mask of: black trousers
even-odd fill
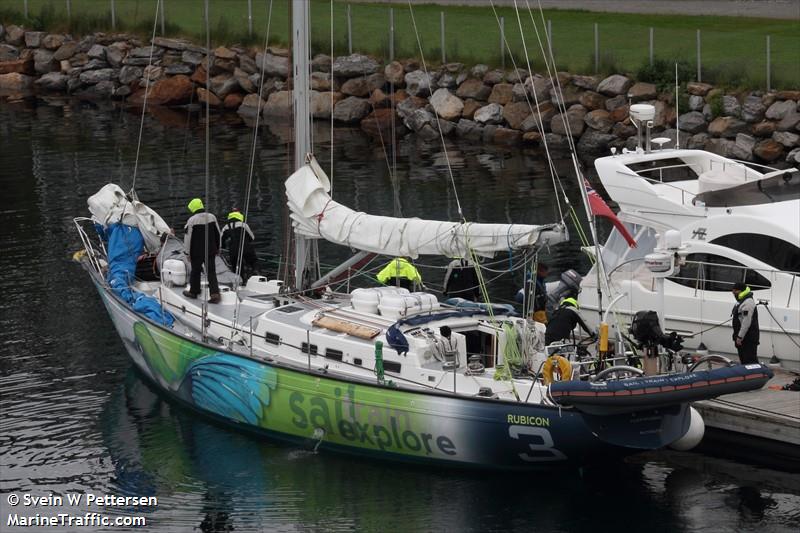
[[[741,364],[758,364],[757,349],[758,343],[754,342],[750,342],[744,341],[741,346],[737,346],[737,350],[739,359]]]
[[[190,292],[197,296],[200,293],[201,283],[201,272],[206,259],[202,256],[200,257],[191,257],[190,288]],[[216,274],[215,259],[215,255],[210,255],[206,271],[208,281],[211,295],[220,293]]]
[[[252,247],[246,247],[243,251],[242,257],[243,261],[242,268],[242,278],[246,279],[256,271],[257,257],[255,251]],[[231,271],[235,273],[237,268],[238,252],[237,250],[231,250],[228,254]]]

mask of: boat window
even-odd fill
[[[731,291],[734,284],[743,281],[754,290],[765,289],[771,287],[771,283],[763,276],[757,272],[731,259],[719,255],[704,253],[688,254],[686,265],[682,266],[677,274],[667,278],[676,283],[695,289],[724,292]]]
[[[304,341],[301,345],[301,349],[302,353],[309,353],[312,355],[317,355],[318,351],[318,349],[317,345],[313,344],[310,345],[310,352],[309,349],[309,344],[305,342]]]
[[[266,334],[265,332],[265,341],[268,343],[275,345],[279,345],[281,344],[281,340],[280,335],[272,333],[267,332]]]
[[[629,164],[627,167],[642,176],[649,179],[665,183],[697,179],[698,173],[690,165],[680,158],[668,158]]]
[[[401,367],[402,367],[401,363],[385,360],[383,361],[384,369],[387,371],[395,373],[400,373],[401,371]]]
[[[342,361],[343,353],[342,351],[334,349],[328,348],[325,351],[325,357],[329,359],[337,360],[338,361]]]
[[[467,356],[474,355],[480,355],[482,364],[487,368],[493,367],[495,359],[495,336],[486,332],[478,330],[458,331],[463,334],[466,340],[466,346]]]
[[[800,248],[797,246],[778,238],[761,234],[745,233],[727,234],[714,239],[710,243],[730,248],[751,256],[780,270],[798,273],[800,269]]]

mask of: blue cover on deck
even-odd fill
[[[163,310],[156,299],[134,290],[129,286],[134,279],[137,259],[144,249],[144,240],[138,228],[122,224],[111,224],[106,228],[107,242],[108,271],[106,279],[112,290],[121,298],[131,305],[134,310],[161,324],[171,327],[174,321],[171,314]]]

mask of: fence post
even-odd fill
[[[505,67],[505,44],[504,25],[504,18],[502,15],[499,19],[500,25],[500,41],[501,63],[501,67],[504,71]]]
[[[351,9],[351,5],[347,4],[346,14],[347,16],[347,24],[348,46],[348,55],[352,55],[353,52],[352,47],[352,26]]]
[[[594,23],[594,45],[595,73],[599,73],[599,30],[598,23]]]
[[[770,35],[766,35],[766,82],[767,92],[771,92],[771,39]]]
[[[654,61],[654,28],[650,26],[649,31],[649,63],[652,68]]]
[[[160,23],[161,35],[164,36],[165,34],[165,7],[164,5],[166,0],[160,0],[160,4],[159,8],[160,14]]]
[[[701,31],[698,29],[696,32],[697,62],[697,81],[702,83],[702,73],[701,50]]]
[[[446,63],[446,56],[445,47],[446,43],[445,38],[445,14],[442,10],[440,13],[440,25],[441,41],[442,63]]]
[[[252,38],[253,30],[252,6],[252,0],[248,0],[248,35]]]
[[[29,14],[28,7],[28,0],[24,0],[24,16],[27,20]]]
[[[389,8],[389,60],[393,62],[395,55],[395,51],[394,46],[395,42],[395,35],[394,12],[393,8]]]
[[[110,0],[110,6],[111,24],[112,30],[116,31],[116,19],[115,4],[115,0]]]
[[[547,21],[547,36],[548,48],[549,48],[548,52],[549,54],[553,54],[552,38],[552,22],[549,18]]]
[[[71,0],[66,0],[66,7],[67,17],[69,21],[71,18]]]

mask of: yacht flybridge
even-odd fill
[[[557,346],[558,354],[548,354],[543,344],[543,325],[518,317],[510,307],[459,301],[440,302],[433,294],[408,292],[396,287],[363,287],[345,294],[332,291],[329,280],[348,268],[338,268],[314,281],[317,238],[344,245],[358,251],[349,265],[370,254],[407,255],[490,256],[516,249],[528,254],[568,238],[561,221],[549,225],[493,224],[403,219],[358,213],[330,199],[328,178],[311,153],[309,133],[308,1],[292,0],[295,133],[295,172],[284,182],[294,231],[295,275],[286,281],[253,276],[244,284],[217,259],[222,301],[210,304],[205,287],[197,300],[183,296],[188,270],[188,259],[160,217],[131,195],[110,183],[88,200],[92,217],[74,220],[85,249],[75,256],[88,272],[135,366],[164,394],[201,413],[247,431],[312,447],[404,461],[498,469],[528,469],[559,464],[577,465],[664,446],[691,448],[703,437],[703,421],[688,402],[761,387],[773,375],[765,365],[710,367],[657,347],[664,340],[656,322],[639,329],[646,354],[594,352],[574,346]],[[137,257],[143,252],[157,255],[158,278],[148,281],[135,278]]]
[[[605,309],[616,296],[623,295],[612,307],[624,324],[638,309],[658,309],[657,277],[647,266],[646,256],[654,252],[659,236],[670,230],[679,231],[683,246],[683,264],[664,281],[665,328],[683,335],[686,347],[695,348],[702,343],[716,353],[735,354],[730,319],[733,302],[731,290],[735,282],[745,282],[751,287],[759,306],[761,337],[759,356],[766,361],[776,356],[785,367],[797,370],[800,366],[800,174],[796,168],[775,169],[727,158],[702,150],[666,149],[649,150],[649,138],[645,147],[597,159],[594,165],[607,193],[619,207],[619,218],[636,241],[636,247],[630,247],[618,230],[614,229],[600,251],[611,288],[602,305]],[[581,304],[586,309],[597,310],[597,277],[594,268],[582,281]],[[650,105],[638,104],[631,107],[631,116],[641,129],[645,129]],[[598,313],[587,312],[585,317],[598,323]],[[659,145],[668,139],[654,139]]]

